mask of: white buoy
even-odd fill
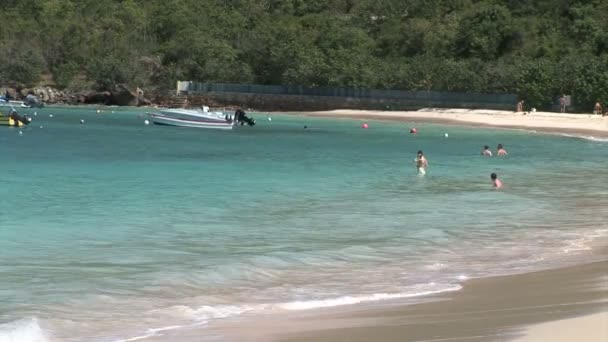
[[[448,133],[444,133],[444,137],[447,138],[449,137]]]
[[[37,116],[37,112],[34,112],[34,116]]]
[[[268,121],[272,121],[272,118],[270,117],[268,117]]]
[[[80,120],[80,124],[84,124],[85,121],[82,119]]]
[[[96,112],[99,114],[100,112],[101,114],[101,110],[98,109]]]
[[[114,113],[113,109],[111,112],[112,113]]]
[[[48,116],[51,118],[53,118],[53,115],[51,114]]]
[[[21,131],[19,131],[19,135],[22,135],[24,133]]]
[[[149,121],[147,120],[145,120],[144,123],[145,125],[149,125]]]
[[[40,126],[40,129],[44,128],[42,127],[44,126]]]

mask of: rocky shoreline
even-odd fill
[[[119,84],[109,91],[83,91],[61,90],[51,87],[34,87],[30,88],[24,87],[0,87],[0,95],[8,94],[11,99],[16,100],[24,100],[26,96],[30,93],[34,95],[41,101],[46,104],[64,104],[68,105],[91,104],[95,104],[121,106],[145,106],[154,105],[155,103],[144,96],[144,92],[138,88],[134,90],[123,84]]]

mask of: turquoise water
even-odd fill
[[[0,193],[4,203],[0,218],[0,341],[126,341],[198,325],[202,327],[219,319],[331,306],[457,290],[466,278],[528,271],[587,259],[590,242],[607,231],[608,175],[605,171],[608,147],[605,142],[524,132],[417,124],[418,136],[406,133],[413,124],[372,122],[367,130],[359,128],[361,121],[298,117],[257,114],[258,125],[228,132],[143,125],[143,110],[107,109],[100,115],[92,108],[50,108],[38,110],[33,124],[24,129],[0,128],[3,182]],[[501,142],[511,154],[505,158],[483,158],[478,155],[485,143],[494,148]],[[413,162],[417,149],[423,149],[431,165],[425,178],[417,175]],[[489,173],[497,171],[506,188],[492,191]]]

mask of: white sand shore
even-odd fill
[[[556,321],[534,325],[525,330],[525,336],[512,341],[515,342],[543,342],[547,341],[558,342],[570,342],[574,341],[581,342],[604,342],[608,341],[608,312],[601,313],[574,318]]]
[[[422,122],[446,124],[453,124],[477,126],[489,126],[501,128],[529,129],[547,132],[591,135],[597,137],[608,137],[608,118],[596,115],[540,112],[516,113],[508,111],[490,110],[456,109],[434,109],[430,108],[416,111],[379,111],[357,110],[341,110],[310,112],[302,113],[307,116],[340,117],[362,119],[372,119],[402,121]]]

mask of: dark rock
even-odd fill
[[[8,88],[7,90],[12,99],[17,99],[18,95],[19,95],[16,89],[14,88]]]
[[[115,86],[114,90],[111,91],[110,102],[111,105],[126,106],[138,106],[139,101],[138,98],[138,94],[130,90],[123,84],[119,84]]]
[[[21,88],[19,91],[19,98],[24,98],[32,91],[28,88]]]
[[[153,105],[152,101],[149,100],[145,98],[141,97],[137,100],[139,101],[138,106],[149,106]]]
[[[90,94],[84,96],[83,103],[88,104],[99,104],[110,105],[111,103],[111,99],[112,95],[110,92],[106,91],[104,92],[92,93],[88,93]]]

